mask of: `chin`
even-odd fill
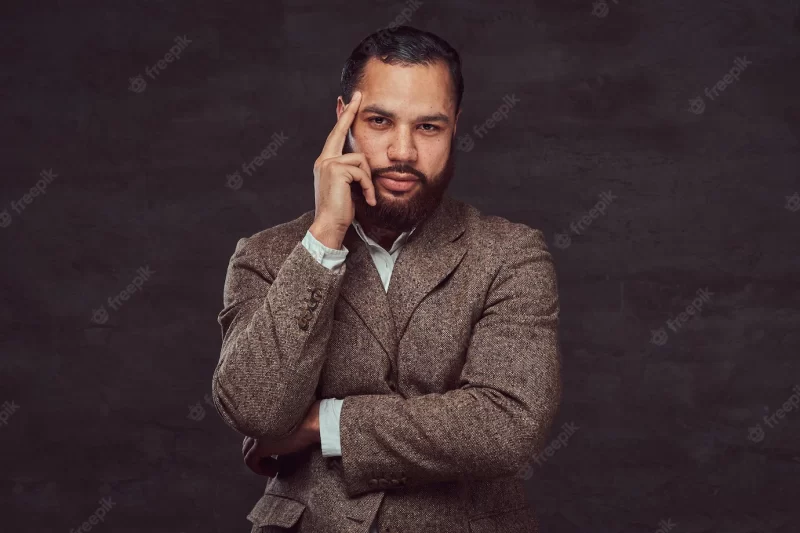
[[[376,197],[381,201],[397,203],[400,202],[407,202],[418,193],[415,191],[398,192],[382,190],[376,188]]]
[[[384,197],[389,198],[410,198],[419,193],[423,188],[422,184],[417,184],[415,187],[408,191],[394,191],[384,188],[379,184],[375,184],[376,191]]]

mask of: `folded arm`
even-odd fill
[[[405,399],[399,396],[371,395],[348,396],[343,400],[339,419],[343,474],[347,492],[352,497],[368,491],[464,479],[484,479],[514,474],[543,448],[561,398],[560,363],[557,336],[559,306],[555,270],[541,232],[518,224],[515,230],[521,232],[492,283],[481,317],[474,326],[458,389]]]
[[[264,264],[263,253],[248,239],[240,239],[229,264],[224,291],[224,307],[218,316],[223,340],[220,358],[213,375],[212,386],[214,405],[226,424],[245,435],[256,438],[279,439],[291,433],[302,421],[313,403],[333,323],[333,310],[342,283],[345,265],[332,269],[322,265],[302,242],[298,242],[275,275]]]

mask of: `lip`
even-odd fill
[[[384,175],[377,178],[383,187],[394,192],[405,192],[411,190],[420,179],[407,175],[400,175],[396,178],[392,177],[389,175]]]
[[[418,181],[417,177],[411,174],[388,173],[380,176],[395,181]]]

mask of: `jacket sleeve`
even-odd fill
[[[227,425],[245,435],[257,438],[278,439],[291,433],[302,421],[313,403],[333,323],[333,313],[345,270],[345,264],[335,271],[322,265],[299,240],[274,276],[264,263],[263,250],[259,253],[251,239],[240,239],[229,264],[224,288],[223,307],[217,318],[223,332],[221,354],[212,378],[212,396],[216,409]]]
[[[341,462],[346,490],[351,497],[370,491],[448,481],[492,478],[515,474],[543,449],[561,399],[560,356],[557,337],[559,305],[555,269],[541,232],[520,224],[513,227],[518,236],[491,284],[481,316],[474,325],[458,389],[408,398],[380,395],[345,396],[340,415]]]

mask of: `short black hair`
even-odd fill
[[[341,89],[344,102],[348,104],[356,87],[362,81],[364,68],[368,60],[374,57],[386,64],[399,65],[429,65],[440,60],[445,62],[449,69],[456,99],[456,113],[460,110],[464,87],[461,69],[461,61],[458,52],[443,39],[432,33],[417,29],[410,26],[402,25],[394,29],[390,28],[379,30],[363,39],[353,51],[343,67],[341,78]]]

